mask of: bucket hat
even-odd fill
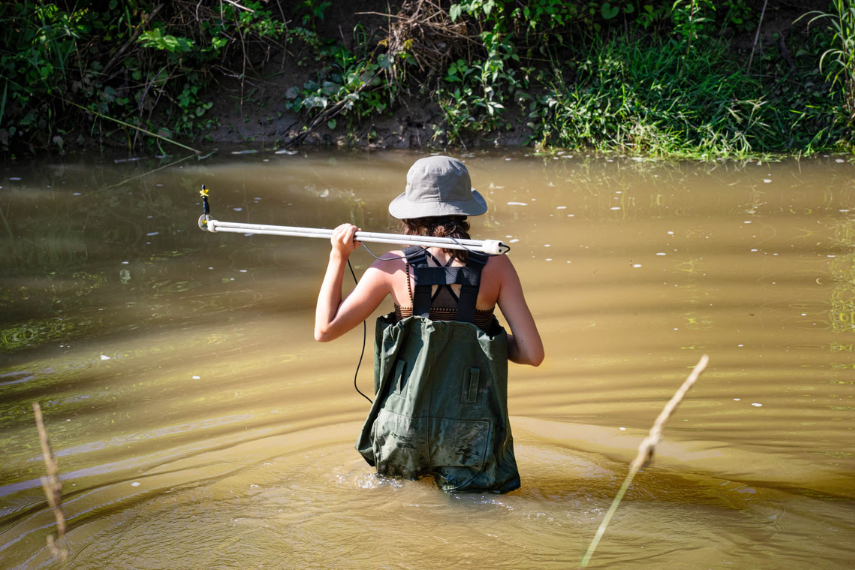
[[[408,172],[406,190],[392,201],[389,206],[389,213],[396,218],[401,219],[457,215],[472,216],[484,214],[487,210],[487,204],[482,195],[473,189],[468,171],[461,161],[447,156],[430,156],[416,161]]]

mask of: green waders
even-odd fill
[[[415,286],[413,316],[396,322],[394,313],[378,318],[376,326],[374,375],[375,399],[357,442],[357,449],[380,474],[413,479],[423,475],[433,475],[442,490],[456,492],[509,492],[520,487],[507,408],[507,334],[494,317],[486,332],[471,323],[480,277],[480,270],[487,257],[471,253],[466,267],[429,267],[420,248],[407,248],[408,263],[414,267]],[[462,284],[457,321],[433,321],[428,318],[431,286],[452,283]],[[458,320],[468,316],[469,323]]]

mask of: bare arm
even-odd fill
[[[358,228],[349,224],[345,224],[335,229],[331,239],[332,245],[328,267],[322,284],[317,303],[314,336],[319,342],[327,342],[343,335],[368,317],[377,307],[389,292],[389,283],[387,273],[378,268],[376,263],[366,271],[356,288],[343,301],[341,295],[342,281],[349,256],[359,243],[354,240],[354,235]]]
[[[542,341],[533,318],[525,300],[518,274],[510,261],[507,257],[498,257],[501,285],[497,302],[512,332],[508,336],[508,356],[511,361],[519,364],[540,365],[545,356]]]

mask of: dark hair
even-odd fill
[[[437,237],[452,237],[460,239],[470,239],[469,231],[470,227],[466,216],[454,215],[452,216],[430,217],[407,219],[401,220],[401,229],[404,234]],[[466,262],[468,253],[464,250],[453,250],[445,249],[444,251],[450,254],[459,261]]]

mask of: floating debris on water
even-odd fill
[[[297,151],[288,150],[286,149],[281,149],[283,150],[276,151],[275,154],[280,155],[293,155],[297,154]]]
[[[511,238],[510,243],[515,243],[520,241],[521,240],[514,238],[516,239],[512,239]]]
[[[132,488],[133,487],[137,487],[140,486],[140,483],[138,482],[135,482],[131,483]]]
[[[193,378],[192,379],[196,380],[200,379],[200,376],[196,375],[195,375],[191,377]]]
[[[529,204],[522,202],[508,202],[507,205],[512,206],[526,206]]]
[[[101,353],[100,358],[103,361],[109,360],[112,358],[103,354],[102,355]]]
[[[760,403],[752,403],[751,405],[755,407],[762,407],[762,404]]]
[[[9,180],[12,181],[19,181],[22,179],[19,177],[10,177]]]
[[[770,179],[764,179],[763,182],[766,183],[770,183],[773,181]]]
[[[240,207],[236,207],[234,208],[233,209],[233,210],[238,212],[242,211],[242,208]]]
[[[611,207],[610,210],[616,211],[614,210],[619,210],[622,208],[618,207]]]
[[[146,234],[148,236],[155,236],[159,234],[159,232],[151,232]]]
[[[232,154],[235,155],[254,154],[258,153],[258,150],[250,149],[251,150],[232,151],[231,155]]]

